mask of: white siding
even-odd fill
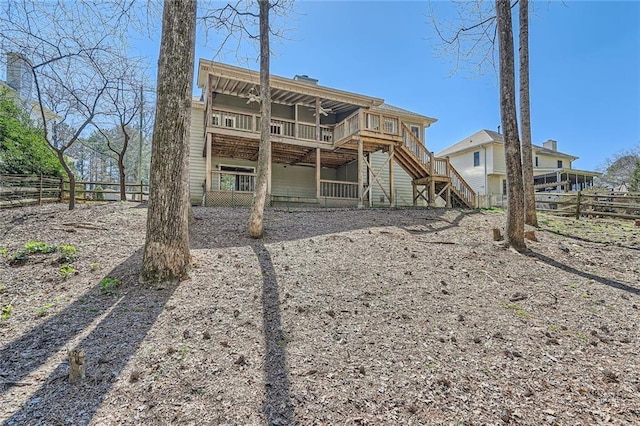
[[[203,155],[205,145],[204,126],[204,109],[192,106],[191,113],[190,142],[189,169],[189,187],[191,204],[198,205],[202,203],[206,170],[206,159]]]
[[[487,171],[491,171],[491,167],[493,163],[492,158],[492,148],[488,147],[485,149],[479,147],[477,151],[470,151],[458,154],[452,154],[450,157],[450,163],[463,178],[473,189],[478,195],[486,195],[485,180],[485,154]],[[474,167],[474,152],[479,152],[480,158],[480,165]]]

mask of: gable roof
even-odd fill
[[[504,139],[503,135],[494,131],[483,129],[455,144],[447,148],[436,154],[438,157],[442,157],[453,154],[462,152],[491,143],[504,144]],[[536,144],[531,144],[536,153],[570,158],[573,160],[580,158],[575,156],[558,151],[555,151]]]
[[[437,119],[419,114],[405,109],[394,106],[385,102],[377,106],[370,108],[375,111],[386,112],[390,112],[398,115],[402,115],[413,118],[427,125],[427,126],[437,121]]]

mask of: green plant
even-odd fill
[[[504,305],[505,308],[512,310],[514,310],[517,316],[523,318],[527,318],[528,316],[527,312],[521,307],[517,304],[513,303],[508,304]]]
[[[95,262],[94,262],[90,264],[91,271],[95,271],[95,270],[99,269],[100,265],[99,263]]]
[[[0,256],[7,256],[9,251],[7,248],[4,248],[0,249]]]
[[[4,285],[0,284],[0,293],[1,293],[6,289]]]
[[[107,277],[102,279],[100,283],[102,291],[105,294],[116,294],[117,292],[117,288],[120,284],[120,280],[112,278]]]
[[[53,304],[51,303],[47,303],[43,306],[38,308],[37,310],[38,316],[43,317],[48,315],[49,311],[53,306]]]
[[[26,254],[46,254],[55,252],[58,248],[55,246],[50,246],[43,242],[37,241],[30,241],[26,243],[25,242],[25,246],[23,250]]]
[[[13,306],[10,304],[6,305],[4,305],[0,310],[0,319],[4,320],[8,320],[11,316],[13,310]]]
[[[71,265],[66,263],[61,266],[60,267],[59,271],[60,273],[65,279],[76,272],[76,269]]]
[[[73,245],[60,245],[58,248],[61,253],[61,257],[64,261],[68,262],[72,262],[77,259],[76,258],[77,250]]]

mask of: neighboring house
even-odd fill
[[[438,153],[437,156],[448,158],[452,166],[456,168],[473,189],[480,196],[505,196],[507,191],[503,134],[488,130],[481,130]],[[556,141],[548,139],[542,146],[534,145],[532,150],[534,179],[536,190],[577,190],[592,186],[594,177],[602,175],[597,172],[573,169],[572,164],[578,157],[558,151]]]
[[[47,131],[51,136],[54,131],[56,122],[60,121],[62,117],[47,108],[40,109],[38,101],[33,99],[32,92],[32,85],[33,78],[30,70],[26,62],[20,54],[9,52],[5,52],[6,72],[6,81],[0,80],[0,86],[7,88],[9,93],[15,98],[16,102],[20,103],[29,114],[30,118],[41,128],[43,123],[41,110],[43,111],[47,125]]]
[[[297,76],[292,79],[271,75],[272,118],[270,125],[272,145],[268,173],[268,191],[272,205],[294,203],[325,206],[421,205],[434,204],[439,197],[452,206],[475,207],[475,194],[445,159],[438,159],[425,148],[425,131],[436,119],[385,104],[381,99],[321,86],[315,80],[305,76]],[[192,204],[215,205],[250,205],[255,183],[260,131],[259,72],[200,59],[198,74],[198,85],[204,94],[192,103],[190,154],[190,196]]]

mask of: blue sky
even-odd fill
[[[439,119],[427,132],[427,148],[437,152],[483,128],[495,130],[500,123],[497,76],[494,72],[475,78],[468,72],[451,75],[450,58],[437,57],[437,43],[429,16],[430,6],[438,18],[452,17],[450,2],[431,2],[325,1],[301,1],[294,4],[294,12],[278,25],[287,29],[284,39],[273,41],[272,74],[289,77],[302,73],[317,78],[322,85],[383,98],[388,103]],[[599,168],[606,158],[621,150],[630,149],[640,144],[640,2],[546,2],[536,2],[530,20],[530,41],[532,122],[533,140],[537,145],[548,139],[557,139],[559,150],[581,157],[573,167],[592,170]],[[219,40],[215,35],[206,40],[200,33],[196,56],[251,68],[258,70],[257,49],[248,43],[214,58]],[[157,43],[150,43],[144,48],[152,63],[156,63]]]

